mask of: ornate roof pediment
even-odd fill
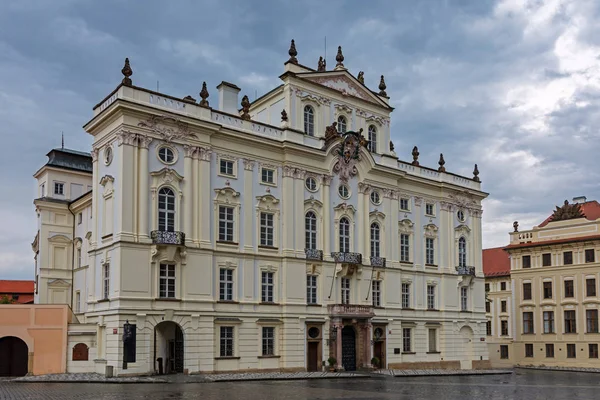
[[[580,218],[584,218],[585,216],[581,208],[581,204],[577,203],[569,204],[568,200],[565,200],[563,206],[561,207],[556,206],[556,210],[555,210],[550,218],[550,222],[565,220]]]
[[[388,108],[391,108],[347,71],[328,71],[330,72],[302,74],[296,75],[301,79],[321,85],[340,92],[343,96],[354,97]]]

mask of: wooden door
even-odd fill
[[[319,370],[318,361],[318,350],[319,342],[308,342],[308,353],[307,357],[308,361],[307,370],[310,371],[317,371]]]

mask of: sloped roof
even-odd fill
[[[503,250],[503,247],[499,247],[495,248],[483,249],[483,268],[484,276],[486,277],[505,276],[510,275],[510,263],[509,254]]]
[[[600,204],[595,200],[591,201],[588,201],[580,204],[580,208],[586,219],[590,221],[594,221],[600,217]],[[552,219],[552,214],[542,222],[538,227],[543,227],[547,225]]]
[[[67,169],[80,171],[89,173],[93,173],[92,160],[91,154],[74,150],[62,148],[57,148],[51,150],[47,155],[49,159],[45,166],[50,166]]]
[[[34,281],[24,280],[0,280],[0,294],[34,294]]]

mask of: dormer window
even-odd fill
[[[368,129],[368,145],[367,147],[370,152],[374,152],[375,154],[377,151],[377,129],[374,125],[370,125]]]
[[[347,120],[345,116],[339,116],[337,122],[337,128],[339,133],[345,133],[347,128]]]
[[[307,104],[304,108],[304,133],[310,136],[314,136],[314,110],[312,106],[308,105]]]

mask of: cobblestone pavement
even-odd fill
[[[365,379],[361,377],[350,379],[330,379],[248,382],[216,382],[209,384],[178,384],[114,384],[110,385],[95,383],[43,383],[0,381],[0,400],[28,400],[35,399],[56,400],[87,399],[110,400],[168,399],[239,400],[272,400],[337,399],[436,399],[453,400],[484,399],[488,400],[521,399],[533,400],[596,399],[600,390],[600,382],[594,374],[530,370],[520,370],[510,375],[452,376],[420,377],[407,377],[400,379],[390,376],[380,379]]]
[[[377,374],[395,376],[444,376],[467,375],[486,375],[509,374],[514,372],[511,370],[502,370],[498,369],[482,370],[456,370],[440,369],[418,370],[391,370],[388,369],[384,370],[378,370],[373,372]]]
[[[576,372],[596,373],[600,373],[600,368],[594,368],[574,367],[570,367],[538,366],[518,366],[515,368],[524,369],[542,370],[551,371]]]

